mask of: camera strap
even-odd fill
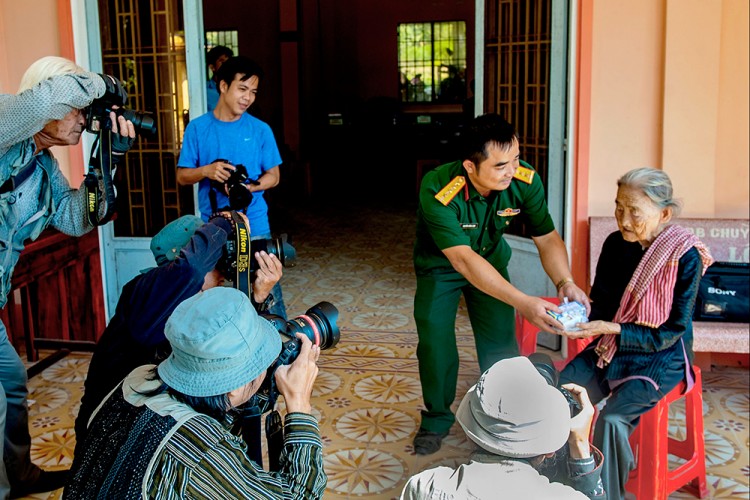
[[[235,227],[235,231],[236,265],[235,287],[249,297],[252,292],[251,283],[250,258],[251,245],[250,242],[250,228],[239,214],[233,211],[231,214]]]
[[[111,220],[114,210],[116,197],[111,174],[112,170],[112,140],[110,128],[104,128],[98,132],[89,162],[89,169],[84,181],[86,193],[86,209],[89,222],[94,226],[104,225]],[[99,206],[100,200],[99,179],[101,179],[104,191],[103,195],[105,203],[105,214],[99,218]]]
[[[273,472],[281,471],[281,453],[284,446],[284,436],[282,419],[278,411],[275,409],[266,416],[265,423],[265,430],[267,442],[267,446],[269,465],[269,470]]]
[[[216,190],[215,186],[211,183],[208,195],[212,213],[216,213],[218,211],[217,204],[217,199]]]

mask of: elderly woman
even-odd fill
[[[692,315],[701,276],[713,260],[704,244],[682,227],[669,223],[678,210],[669,177],[664,172],[647,167],[629,171],[618,180],[615,214],[619,230],[609,235],[603,246],[591,292],[592,306],[589,322],[578,324],[579,331],[563,333],[570,338],[598,337],[563,370],[560,383],[574,383],[585,386],[593,404],[610,396],[595,425],[593,444],[604,453],[603,482],[609,498],[623,498],[625,484],[635,463],[628,439],[641,416],[684,379],[692,383]]]

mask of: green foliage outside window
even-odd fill
[[[405,23],[398,25],[398,54],[400,98],[402,102],[430,102],[449,103],[462,102],[466,97],[466,27],[463,21],[446,22]]]

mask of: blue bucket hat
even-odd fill
[[[175,310],[166,323],[165,334],[172,347],[171,355],[157,367],[159,376],[170,387],[186,395],[204,397],[224,394],[248,384],[266,370],[277,358],[281,349],[280,335],[270,322],[258,316],[248,297],[236,289],[225,287],[216,287],[200,293],[182,302]]]
[[[159,267],[172,261],[179,255],[180,251],[190,240],[198,228],[204,224],[201,218],[194,215],[185,215],[168,224],[152,238],[150,248]]]

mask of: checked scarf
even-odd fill
[[[703,264],[703,274],[714,261],[707,248],[697,237],[680,226],[670,224],[659,234],[641,260],[626,288],[613,322],[618,323],[634,323],[656,329],[667,320],[671,311],[673,299],[673,291],[677,278],[679,260],[690,248],[695,247],[699,251]],[[611,362],[617,349],[616,334],[607,334],[600,337],[595,351],[600,356],[596,366],[602,368]]]

